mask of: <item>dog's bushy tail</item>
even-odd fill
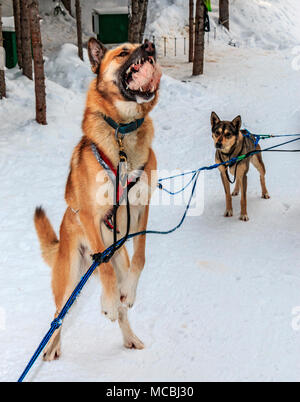
[[[46,263],[51,267],[53,267],[58,252],[59,246],[59,241],[51,224],[47,217],[45,212],[42,207],[37,207],[35,211],[34,220],[35,226],[38,236],[40,243],[43,258]]]

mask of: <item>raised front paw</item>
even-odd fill
[[[132,308],[136,298],[136,293],[138,281],[138,277],[133,273],[129,271],[128,275],[127,276],[122,284],[120,288],[120,295],[121,293],[120,299],[122,303],[126,306],[130,308]]]
[[[118,318],[118,310],[120,306],[119,294],[114,296],[109,296],[104,293],[103,293],[101,297],[102,313],[103,314],[109,319],[113,322],[117,320]]]

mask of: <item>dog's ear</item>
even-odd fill
[[[242,122],[241,117],[240,115],[236,117],[232,122],[232,123],[236,130],[236,132],[239,132],[241,128]]]
[[[213,129],[221,120],[220,119],[215,112],[212,112],[211,117],[211,125]]]
[[[104,56],[107,50],[102,43],[91,37],[88,43],[88,53],[91,64],[91,68],[94,73],[97,74],[99,73],[100,66]]]

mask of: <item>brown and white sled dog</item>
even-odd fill
[[[212,112],[211,118],[212,134],[216,149],[215,160],[217,164],[225,162],[242,155],[246,154],[255,150],[261,150],[260,146],[255,144],[255,136],[247,136],[242,133],[241,128],[242,121],[240,116],[236,117],[233,121],[221,121],[215,112]],[[247,175],[249,168],[251,162],[259,172],[262,192],[262,198],[266,199],[270,198],[266,187],[265,180],[266,169],[260,152],[243,160],[237,164],[229,166],[230,173],[234,175],[236,180],[235,188],[232,195],[230,191],[230,182],[226,166],[218,166],[225,191],[226,201],[226,208],[224,217],[233,217],[232,196],[237,196],[241,189],[241,207],[240,220],[245,221],[249,220],[247,212]]]
[[[109,51],[100,43],[94,39],[90,39],[88,49],[92,70],[97,76],[89,88],[83,122],[83,137],[73,152],[70,172],[66,187],[65,198],[68,206],[62,221],[59,241],[43,209],[37,207],[35,215],[35,224],[41,246],[43,258],[52,269],[52,286],[56,307],[56,317],[81,277],[92,263],[91,255],[103,251],[113,243],[113,236],[108,219],[113,207],[113,197],[106,203],[99,202],[97,195],[99,187],[99,174],[105,170],[96,158],[93,147],[101,154],[113,171],[119,163],[119,147],[115,135],[115,129],[103,118],[108,117],[118,124],[126,125],[139,119],[145,119],[140,127],[124,137],[123,142],[128,159],[128,174],[141,169],[147,184],[147,202],[131,205],[131,233],[146,230],[151,195],[156,185],[151,182],[151,172],[156,171],[156,158],[151,146],[154,134],[153,124],[148,114],[157,103],[161,71],[156,59],[155,45],[147,41],[142,45],[125,44]],[[127,317],[127,308],[134,304],[138,281],[145,262],[145,236],[139,236],[134,239],[133,257],[130,263],[126,248],[122,247],[109,262],[101,265],[98,270],[102,284],[102,312],[112,321],[118,320],[123,336],[125,347],[130,348],[142,349],[144,345],[133,333]],[[54,334],[45,350],[44,359],[50,361],[60,356],[60,328]],[[127,223],[126,205],[121,205],[117,213],[117,223],[120,239],[125,235]]]

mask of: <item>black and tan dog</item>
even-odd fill
[[[145,187],[141,184],[141,193],[145,194],[145,202],[131,205],[130,232],[145,231],[147,227],[149,204],[154,185],[151,181],[151,173],[156,170],[156,159],[152,147],[154,132],[153,124],[149,114],[158,101],[158,97],[161,71],[156,59],[155,45],[148,41],[141,45],[127,43],[109,51],[95,39],[90,39],[88,46],[89,55],[93,71],[97,76],[93,81],[88,92],[84,117],[82,126],[83,136],[73,153],[70,172],[67,182],[65,196],[67,207],[60,229],[60,235],[58,239],[43,209],[38,207],[35,214],[35,223],[44,259],[52,269],[52,286],[56,307],[56,316],[60,311],[81,277],[92,262],[90,255],[104,251],[114,240],[109,218],[115,204],[112,196],[105,200],[99,197],[99,182],[103,175],[103,183],[107,178],[106,173],[116,179],[120,149],[112,123],[134,128],[123,139],[124,150],[127,155],[127,164],[129,177],[136,171],[143,171]],[[102,284],[102,312],[112,321],[118,320],[123,335],[125,348],[143,349],[143,343],[136,337],[131,328],[127,316],[127,308],[132,306],[135,300],[138,281],[145,262],[145,235],[134,238],[132,260],[130,261],[125,246],[118,251],[111,260],[99,267],[99,273]],[[49,361],[60,357],[60,328],[54,334],[45,350],[44,359]],[[117,214],[117,224],[120,238],[125,235],[127,224],[126,205],[120,205]]]
[[[241,130],[242,121],[240,116],[236,117],[233,121],[221,121],[215,112],[212,112],[211,118],[212,134],[216,149],[217,149],[215,157],[216,163],[222,163],[255,150],[261,150],[260,146],[256,142],[256,138],[250,135],[246,135]],[[237,196],[241,189],[241,209],[240,220],[245,221],[249,220],[247,212],[247,175],[249,168],[251,162],[259,172],[262,191],[262,198],[266,199],[270,199],[265,182],[265,176],[266,172],[261,153],[256,154],[237,163],[229,166],[230,173],[234,175],[236,180],[235,188],[231,196],[228,168],[224,166],[219,166],[221,176],[225,191],[226,199],[226,210],[224,216],[229,217],[233,216],[232,196]]]

